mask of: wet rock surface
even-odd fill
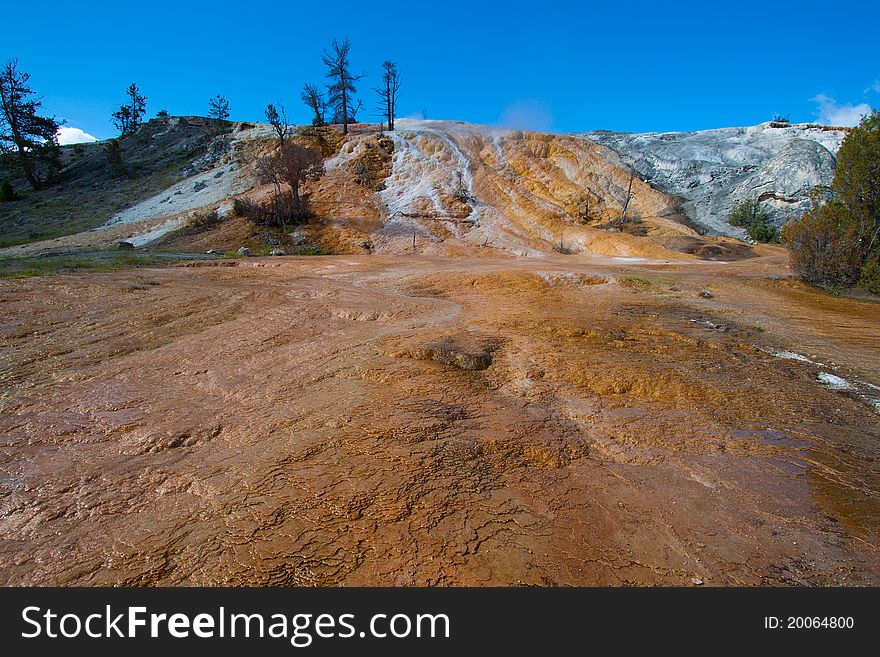
[[[762,257],[730,264],[665,264],[564,257],[517,261],[365,256],[247,259],[230,268],[209,263],[150,271],[150,285],[138,285],[138,271],[1,282],[5,318],[0,335],[0,583],[76,585],[696,585],[879,584],[878,515],[880,416],[855,391],[830,389],[817,380],[819,362],[843,378],[878,385],[880,306],[821,294],[784,278],[783,253],[764,248]],[[806,355],[804,361],[771,355],[774,348]],[[619,281],[636,274],[646,282],[631,288]]]

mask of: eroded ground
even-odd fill
[[[762,256],[737,263],[650,264],[579,255],[514,260],[368,256],[260,259],[241,262],[0,282],[2,381],[0,432],[0,583],[80,585],[372,585],[879,584],[878,519],[880,416],[871,405],[872,386],[880,385],[880,304],[830,297],[787,279],[781,251],[767,249]],[[852,390],[830,390],[816,380],[822,370],[853,382]],[[780,350],[798,353],[814,363],[772,355]]]

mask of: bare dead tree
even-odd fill
[[[396,63],[388,60],[383,63],[382,85],[374,90],[379,96],[380,101],[378,109],[382,112],[387,122],[388,130],[394,130],[394,122],[396,115],[398,99],[401,81],[400,74]]]
[[[634,178],[634,173],[631,169],[630,173],[629,182],[627,191],[622,208],[622,211],[618,223],[624,223],[629,203],[632,197],[632,189]]]
[[[356,112],[351,111],[353,107],[360,108],[360,103],[356,104],[352,101],[357,90],[354,83],[366,77],[366,73],[356,75],[351,72],[350,55],[351,43],[347,37],[340,42],[334,38],[330,52],[325,50],[322,59],[328,70],[326,76],[331,82],[327,85],[328,91],[328,102],[335,109],[336,117],[343,126],[343,133],[348,134],[348,125],[352,120]]]
[[[300,191],[301,184],[309,180],[318,179],[323,173],[323,161],[320,152],[316,149],[289,142],[277,153],[282,177],[289,187],[294,203],[294,209],[304,215],[306,210]]]
[[[290,125],[287,118],[285,106],[279,100],[277,108],[271,103],[267,105],[265,112],[266,118],[274,130],[279,141],[279,149],[283,149],[286,139],[290,133]]]
[[[289,220],[295,221],[307,219],[309,215],[308,198],[300,192],[302,184],[308,180],[316,179],[323,174],[323,159],[316,149],[302,146],[296,143],[288,141],[273,154],[259,158],[256,163],[256,172],[262,184],[272,183],[274,188],[273,203],[277,224],[284,228]],[[289,191],[289,196],[284,193],[285,184]]]
[[[587,224],[592,218],[590,203],[591,203],[591,198],[589,193],[585,193],[578,204],[578,206],[583,206],[583,210],[578,211],[577,217],[582,224]]]
[[[316,85],[306,83],[303,88],[300,95],[303,102],[315,113],[311,123],[316,126],[323,126],[326,122],[326,111],[328,107],[328,102],[324,95]]]
[[[452,194],[455,199],[463,203],[469,204],[475,200],[472,194],[471,194],[465,181],[463,172],[459,170],[456,173],[456,183]]]

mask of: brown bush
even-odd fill
[[[846,285],[852,284],[858,279],[865,256],[859,223],[847,207],[840,200],[833,200],[823,205],[816,205],[800,218],[790,222],[783,228],[782,239],[791,250],[790,261],[793,269],[802,279],[815,284]]]
[[[268,225],[274,222],[275,218],[274,211],[266,208],[260,204],[250,199],[238,197],[233,200],[233,211],[236,216],[245,218],[257,225]]]

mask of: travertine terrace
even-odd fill
[[[872,303],[829,297],[785,278],[784,252],[768,248],[738,264],[701,261],[635,263],[586,254],[525,259],[356,256],[259,259],[245,262],[3,282],[2,497],[0,501],[0,575],[4,584],[624,585],[637,584],[877,584],[877,449],[880,427],[876,410],[879,309]],[[822,371],[846,380],[852,388],[835,391],[818,379]]]

